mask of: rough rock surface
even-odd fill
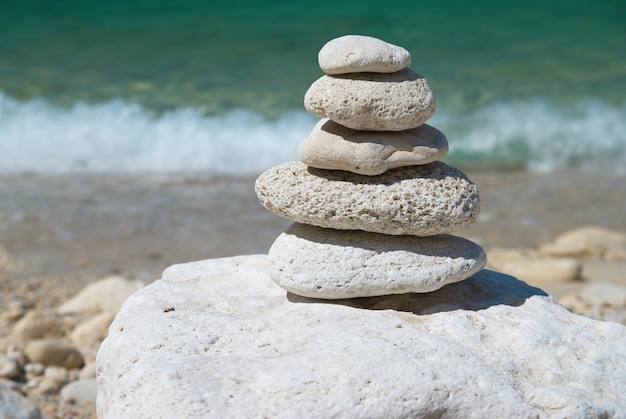
[[[379,175],[391,168],[426,164],[439,160],[448,153],[448,143],[445,135],[435,128],[425,124],[413,129],[404,131],[357,131],[336,123],[328,119],[321,119],[309,135],[299,147],[299,160],[309,166],[322,169],[339,170],[346,170],[354,173],[368,175]]]
[[[305,94],[304,105],[309,112],[321,118],[328,118],[340,124],[356,130],[375,131],[400,131],[414,128],[425,122],[434,114],[436,107],[435,96],[426,79],[408,68],[398,72],[386,74],[370,73],[355,73],[347,75],[323,76],[313,83]]]
[[[411,62],[411,54],[405,49],[370,36],[354,35],[346,35],[327,42],[318,53],[318,61],[321,69],[328,74],[341,74],[359,72],[392,73],[408,67]]]
[[[395,236],[359,231],[342,231],[295,223],[276,239],[269,251],[269,257],[274,263],[269,274],[275,282],[286,290],[299,295],[315,298],[345,298],[364,297],[413,292],[431,292],[447,284],[465,279],[482,269],[486,263],[486,255],[480,246],[463,238],[447,235],[439,235],[426,237],[406,236]]]
[[[341,230],[361,230],[392,235],[409,235],[424,236],[449,233],[467,228],[475,221],[480,209],[480,200],[477,187],[459,170],[438,161],[425,165],[392,169],[378,176],[365,176],[343,171],[334,171],[310,168],[300,162],[290,162],[271,168],[259,176],[256,181],[255,190],[262,205],[270,211],[296,222]]]
[[[161,279],[136,293],[124,303],[98,353],[98,417],[309,417],[312,411],[327,417],[476,417],[624,417],[626,413],[626,382],[622,377],[626,364],[626,328],[620,324],[596,321],[572,314],[541,291],[508,276],[485,270],[466,280],[427,294],[408,294],[332,301],[309,299],[288,294],[269,279],[267,255],[208,260],[169,267]]]

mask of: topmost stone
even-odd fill
[[[318,55],[318,61],[321,68],[324,72],[330,75],[343,74],[359,72],[392,73],[408,67],[411,62],[411,54],[405,49],[373,37],[356,35],[347,35],[331,40],[323,46]]]

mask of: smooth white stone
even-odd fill
[[[208,260],[169,267],[163,277],[130,297],[123,305],[98,353],[98,391],[97,410],[99,419],[127,417],[311,417],[448,417],[498,418],[515,417],[626,417],[626,326],[598,321],[572,314],[540,290],[508,276],[485,270],[466,280],[446,286],[435,292],[342,300],[315,300],[289,294],[272,282],[268,273],[270,262],[265,255]]]
[[[443,158],[448,153],[448,143],[444,134],[427,124],[423,124],[416,128],[404,131],[357,131],[336,123],[328,119],[321,119],[309,135],[300,146],[298,154],[299,160],[308,166],[324,169],[335,170],[344,170],[363,175],[379,175],[392,168],[427,164]]]
[[[318,55],[318,61],[321,69],[328,74],[341,74],[359,72],[391,73],[402,70],[411,64],[411,55],[406,49],[386,42],[374,37],[358,35],[347,35],[330,40],[323,46]]]
[[[401,131],[417,127],[425,122],[435,113],[436,105],[435,96],[426,79],[408,68],[398,72],[385,74],[373,73],[357,73],[333,76],[325,75],[314,82],[305,94],[304,105],[309,112],[321,118],[328,118],[340,124],[356,130],[371,131]]]
[[[448,235],[439,235],[426,237],[406,236],[396,236],[358,231],[342,231],[295,223],[277,238],[269,250],[269,257],[274,263],[269,274],[275,282],[287,291],[307,297],[331,299],[375,296],[413,292],[431,292],[451,283],[466,279],[484,267],[486,263],[486,255],[480,246],[466,239]]]
[[[259,176],[255,185],[255,190],[262,205],[276,214],[301,223],[342,230],[361,230],[384,234],[425,236],[449,233],[467,228],[476,220],[480,209],[480,200],[477,187],[459,170],[438,161],[425,165],[396,168],[376,176],[366,176],[343,171],[335,171],[311,168],[300,162],[290,162],[271,168]]]

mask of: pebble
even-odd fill
[[[70,334],[70,339],[75,346],[81,349],[96,346],[107,336],[108,329],[115,315],[115,312],[105,311],[78,325]]]
[[[360,72],[391,73],[399,71],[409,66],[411,62],[411,54],[405,49],[370,36],[352,35],[347,35],[333,39],[325,44],[318,53],[318,60],[320,68],[327,74],[340,74]]]
[[[25,349],[25,352],[31,362],[39,362],[46,366],[56,365],[64,367],[68,369],[81,367],[84,364],[82,355],[74,346],[61,340],[49,339],[43,340],[36,340],[29,342]]]
[[[139,280],[128,280],[122,277],[113,276],[99,280],[88,285],[77,294],[58,308],[58,313],[63,314],[90,312],[100,312],[104,311],[117,312],[126,298],[145,285]]]
[[[42,312],[31,310],[26,315],[16,322],[11,331],[10,338],[15,340],[28,341],[36,339],[51,338],[63,336],[63,329],[60,320],[56,317],[54,313]]]
[[[15,359],[10,358],[10,357],[0,353],[0,378],[7,378],[9,379],[17,377],[21,372],[18,364]]]
[[[70,382],[62,388],[60,394],[62,399],[68,402],[95,402],[97,395],[97,382],[95,378],[86,378]]]
[[[467,279],[486,265],[486,256],[481,247],[466,239],[448,235],[439,235],[426,237],[406,236],[395,236],[357,231],[342,231],[295,223],[277,238],[269,250],[269,258],[275,263],[269,274],[277,284],[288,291],[306,297],[329,299],[366,297],[393,294],[433,292],[447,284]]]
[[[328,119],[321,119],[309,135],[301,144],[299,150],[299,160],[308,166],[322,169],[339,170],[344,170],[363,175],[379,175],[392,168],[431,163],[440,159],[448,153],[448,143],[446,137],[438,130],[424,123],[416,128],[404,131],[357,131],[343,126]]]
[[[45,371],[45,367],[42,363],[38,362],[30,362],[24,365],[24,370],[29,378],[38,376],[43,375],[44,371]]]
[[[581,280],[582,266],[578,260],[571,258],[566,258],[546,257],[535,251],[531,250],[514,250],[496,249],[489,252],[489,267],[510,275],[514,276],[526,282],[535,284],[540,283],[565,283]]]
[[[551,243],[541,246],[539,250],[544,254],[549,256],[564,257],[572,257],[581,259],[604,260],[626,260],[626,234],[594,226],[589,226],[569,231],[558,237]]]
[[[77,378],[80,379],[92,378],[96,377],[96,364],[95,360],[90,362],[86,363],[84,367],[80,369]]]
[[[38,407],[31,401],[19,393],[3,385],[0,385],[0,418],[21,419],[42,419],[42,414]]]
[[[481,206],[477,187],[459,170],[440,162],[389,170],[379,176],[365,176],[343,171],[334,171],[311,168],[300,162],[290,162],[270,169],[259,176],[256,182],[255,189],[261,204],[270,211],[296,222],[341,230],[361,230],[392,235],[408,235],[425,236],[448,233],[469,227],[477,218]]]
[[[314,82],[305,94],[304,105],[308,112],[321,118],[328,118],[340,124],[355,130],[372,131],[401,131],[415,128],[427,121],[434,114],[436,107],[435,97],[426,79],[408,68],[398,72],[389,74],[367,73],[357,73],[346,75],[331,76],[325,75]]]

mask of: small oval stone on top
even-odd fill
[[[323,46],[318,55],[318,61],[321,69],[326,73],[332,75],[359,72],[392,73],[408,67],[411,62],[411,54],[405,49],[370,36],[352,35],[347,35],[331,40]]]

